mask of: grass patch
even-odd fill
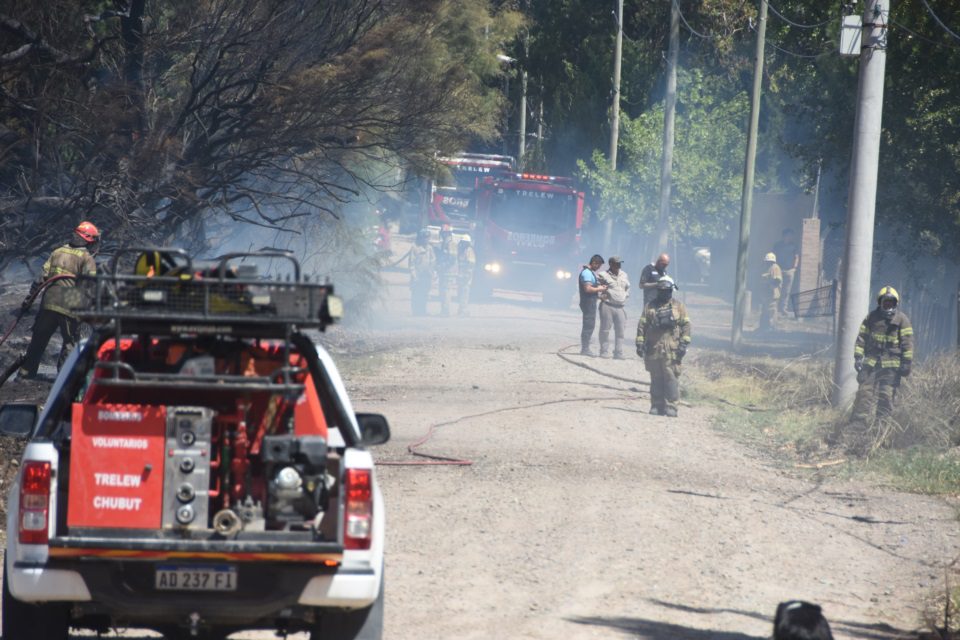
[[[760,357],[743,357],[721,352],[700,352],[690,368],[686,396],[692,401],[712,404],[718,407],[714,426],[735,439],[785,461],[815,465],[843,458],[850,459],[847,464],[820,470],[835,476],[874,476],[878,482],[903,490],[928,494],[960,495],[960,362],[951,357],[930,360],[922,364],[901,388],[892,418],[874,427],[870,434],[873,442],[869,455],[861,458],[847,456],[842,450],[830,447],[831,435],[843,432],[847,416],[830,405],[833,363],[824,359],[802,358],[787,361]]]
[[[960,494],[960,455],[940,452],[924,447],[912,447],[905,450],[880,450],[865,461],[864,469],[893,480],[897,488],[918,493],[933,494]]]

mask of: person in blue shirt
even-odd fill
[[[604,263],[603,257],[595,254],[591,258],[589,266],[583,268],[579,276],[580,308],[583,315],[581,335],[581,355],[595,356],[589,347],[596,324],[599,294],[606,291],[606,286],[598,282],[596,273]]]

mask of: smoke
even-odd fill
[[[380,261],[374,243],[379,222],[375,206],[368,198],[360,197],[353,201],[335,206],[333,213],[313,212],[308,215],[289,218],[272,228],[237,221],[225,214],[215,214],[205,220],[203,241],[206,246],[205,257],[212,258],[230,253],[279,250],[290,253],[299,263],[303,275],[313,282],[331,281],[336,292],[344,301],[347,313],[356,317],[370,315],[381,298]],[[256,264],[265,276],[289,271],[284,260]]]

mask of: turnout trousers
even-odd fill
[[[658,410],[662,415],[669,410],[675,415],[679,398],[679,389],[678,380],[681,370],[681,365],[677,362],[659,358],[645,360],[645,365],[651,377],[650,391],[651,399],[651,409]]]
[[[470,297],[470,293],[472,285],[473,277],[472,273],[468,275],[461,274],[458,278],[458,314],[464,316],[468,314],[468,308]]]
[[[448,317],[450,314],[453,289],[456,285],[457,276],[455,272],[448,270],[438,270],[437,274],[438,286],[438,292],[441,303],[441,314]]]
[[[623,358],[623,341],[626,322],[626,312],[622,306],[618,307],[602,301],[599,305],[600,327],[599,331],[600,355],[605,357],[609,352],[609,333],[612,326],[614,333],[614,339],[613,356],[617,358]]]
[[[855,399],[851,416],[851,421],[863,423],[867,425],[872,424],[875,415],[877,421],[891,415],[897,388],[900,383],[900,376],[898,370],[893,368],[865,367],[858,375],[859,386]]]
[[[759,329],[762,331],[777,331],[778,308],[779,300],[767,300],[762,303],[760,319],[759,320]]]
[[[31,377],[36,375],[42,358],[48,344],[54,333],[59,329],[62,339],[62,345],[57,361],[57,370],[60,370],[67,357],[76,344],[79,334],[79,320],[49,309],[41,308],[35,320],[32,330],[32,338],[27,350],[21,370],[24,374]]]

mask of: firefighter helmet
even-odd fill
[[[884,299],[892,299],[897,304],[899,304],[900,297],[897,291],[891,286],[887,285],[882,287],[878,293],[877,300],[878,306],[882,303]]]
[[[660,277],[657,283],[657,289],[662,290],[672,290],[676,288],[676,285],[674,281],[669,275],[664,275]]]
[[[885,317],[889,320],[896,314],[899,303],[899,294],[892,286],[886,285],[880,289],[877,299],[878,306]],[[883,302],[893,302],[887,308]]]
[[[173,256],[166,252],[156,251],[144,251],[138,256],[134,266],[134,271],[135,275],[150,277],[164,275],[171,275],[179,271],[177,263]]]
[[[764,261],[767,262],[774,262],[778,261],[776,256],[773,252],[768,252],[764,257]]]
[[[88,221],[83,221],[74,229],[75,233],[87,243],[93,243],[99,239],[100,233],[95,225]]]

